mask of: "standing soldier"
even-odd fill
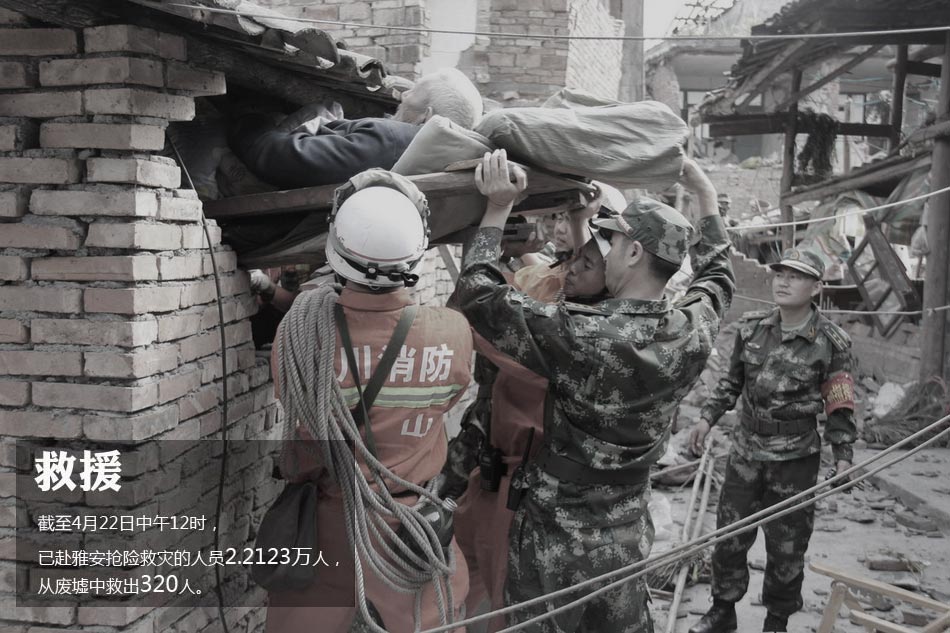
[[[486,212],[465,259],[457,290],[460,308],[477,332],[497,349],[547,381],[543,427],[545,436],[536,456],[525,460],[513,473],[508,506],[517,508],[511,527],[507,604],[517,603],[563,588],[646,557],[652,545],[653,527],[647,508],[649,469],[663,453],[670,430],[670,416],[704,366],[735,287],[728,255],[729,242],[716,207],[716,190],[694,162],[686,161],[684,180],[700,196],[700,240],[690,249],[694,229],[688,220],[669,206],[644,198],[634,201],[618,217],[593,220],[611,241],[605,260],[605,282],[611,297],[593,306],[544,305],[509,286],[496,265],[504,226],[515,199],[526,185],[524,172],[514,168],[515,182],[511,182],[505,152],[500,150],[486,155],[476,171],[476,184],[488,200]],[[612,633],[652,631],[645,584],[639,583],[615,589],[582,606],[538,623],[532,631]],[[690,250],[697,276],[683,300],[673,306],[664,296],[666,284]],[[547,613],[546,604],[518,610],[518,621]]]
[[[775,309],[744,314],[738,331],[728,374],[722,377],[689,437],[693,452],[699,454],[710,427],[742,397],[741,423],[736,427],[716,522],[720,528],[793,496],[815,485],[820,467],[820,441],[816,419],[826,413],[824,439],[831,444],[838,472],[850,468],[855,437],[851,344],[847,334],[822,314],[813,302],[820,292],[824,266],[817,254],[790,248],[775,265],[772,287]],[[767,560],[762,598],[768,612],[762,631],[786,631],[788,617],[802,607],[801,589],[804,576],[804,556],[813,529],[814,507],[810,506],[764,526]],[[689,633],[723,633],[737,629],[735,605],[747,591],[749,577],[746,556],[757,535],[753,530],[718,543],[713,554],[712,606]]]

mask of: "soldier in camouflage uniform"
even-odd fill
[[[788,249],[774,268],[772,287],[776,309],[747,313],[742,318],[729,368],[702,409],[699,422],[691,433],[692,450],[699,454],[709,428],[742,397],[741,420],[732,435],[733,444],[718,508],[717,527],[723,527],[816,485],[820,463],[820,443],[817,420],[822,413],[827,416],[823,438],[830,444],[839,471],[850,468],[855,431],[853,416],[854,398],[850,341],[846,333],[820,313],[813,301],[820,291],[824,265],[818,256],[806,250]],[[762,598],[768,612],[762,631],[786,631],[788,617],[802,607],[801,587],[804,575],[804,555],[813,529],[814,507],[810,506],[763,526],[766,541],[767,561]],[[713,555],[712,607],[689,633],[719,633],[736,630],[735,604],[746,593],[749,577],[746,556],[757,535],[753,530],[718,543]]]
[[[476,171],[476,185],[488,199],[487,212],[464,260],[457,290],[460,308],[477,332],[501,352],[548,381],[543,443],[536,457],[515,472],[509,497],[521,498],[512,524],[506,602],[513,605],[645,558],[652,544],[653,527],[647,508],[649,468],[663,453],[670,430],[670,415],[702,370],[734,290],[734,278],[728,256],[729,241],[717,211],[715,189],[694,163],[687,160],[685,176],[700,192],[700,240],[690,248],[694,230],[688,220],[668,206],[646,198],[635,200],[618,218],[593,221],[611,240],[604,273],[611,298],[592,306],[539,303],[507,285],[496,265],[503,227],[515,197],[526,187],[524,172],[514,169],[516,181],[511,183],[504,151],[487,155]],[[639,580],[534,626],[533,631],[624,633],[652,631],[645,584]],[[673,306],[663,295],[666,283],[690,251],[696,276],[684,299]],[[549,609],[543,604],[514,612],[512,622],[543,614]]]

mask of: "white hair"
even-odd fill
[[[483,104],[481,96],[478,90],[465,74],[455,68],[445,68],[425,75],[418,81],[419,85],[424,85],[427,105],[432,108],[433,114],[442,116],[467,129],[472,129],[482,116]]]

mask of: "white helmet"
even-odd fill
[[[394,287],[415,285],[428,243],[428,208],[423,194],[405,177],[378,169],[372,169],[357,175],[336,191],[326,248],[327,260],[333,270],[347,280],[374,287]]]

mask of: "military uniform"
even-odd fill
[[[541,303],[507,285],[496,263],[503,231],[493,228],[479,229],[465,258],[457,289],[460,308],[476,331],[501,352],[548,381],[543,447],[512,484],[524,494],[512,524],[506,601],[511,605],[564,587],[647,557],[652,544],[653,526],[647,509],[649,468],[661,456],[669,434],[671,413],[702,371],[735,286],[728,254],[729,241],[719,216],[701,219],[701,239],[691,250],[696,277],[684,299],[674,305],[667,300],[608,299],[594,306]],[[634,582],[535,626],[534,631],[652,631],[644,582]],[[647,199],[639,222],[656,230],[657,240],[685,256],[689,242],[689,231],[671,231],[657,219],[657,204]],[[517,611],[513,621],[520,622],[549,610],[545,604]]]
[[[717,527],[728,525],[815,485],[820,465],[820,440],[817,422],[819,415],[827,414],[823,439],[831,445],[835,460],[851,461],[855,429],[853,411],[852,361],[849,336],[814,307],[810,318],[794,331],[783,331],[779,309],[747,313],[741,321],[727,374],[722,377],[701,412],[701,418],[712,425],[741,398],[741,418],[732,435],[733,444],[718,508]],[[804,556],[813,528],[814,506],[810,506],[762,527],[766,537],[767,563],[762,598],[770,614],[785,618],[802,608],[801,588],[804,575]],[[750,531],[719,543],[714,550],[712,593],[715,599],[735,603],[746,593],[749,577],[746,555],[756,537],[756,531]]]

